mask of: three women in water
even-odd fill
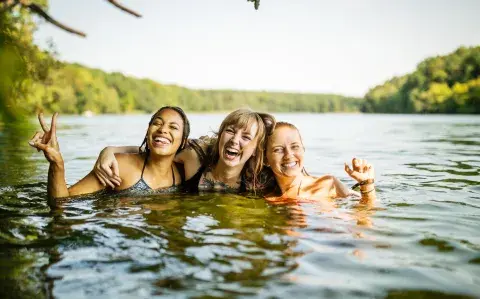
[[[179,107],[163,107],[153,115],[140,151],[136,147],[108,148],[102,151],[94,171],[70,188],[66,188],[63,162],[56,139],[56,114],[52,119],[52,125],[49,131],[40,115],[40,122],[44,132],[35,135],[30,144],[43,152],[50,163],[48,189],[50,198],[60,198],[103,190],[109,184],[115,193],[140,191],[144,193],[175,192],[181,188],[185,191],[212,191],[237,192],[259,191],[266,194],[268,200],[282,200],[286,198],[320,200],[359,195],[362,202],[371,203],[375,198],[374,175],[373,166],[360,159],[352,160],[353,170],[345,164],[345,171],[360,184],[360,194],[347,188],[343,183],[333,176],[312,177],[306,173],[303,162],[304,146],[298,129],[289,123],[276,123],[272,115],[253,112],[247,109],[239,109],[229,114],[223,121],[215,138],[210,139],[188,140],[189,126],[188,119]],[[183,164],[183,169],[177,164]]]

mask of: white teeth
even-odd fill
[[[236,156],[239,155],[239,151],[235,149],[229,148],[228,148],[225,150],[228,155],[232,155]]]
[[[155,137],[154,141],[156,142],[160,142],[164,144],[170,144],[171,142],[171,141],[164,137]]]
[[[225,149],[229,152],[236,154],[240,153],[239,152],[238,150],[230,148]]]
[[[293,162],[285,164],[281,165],[284,167],[290,168],[294,167],[297,163],[298,162]]]

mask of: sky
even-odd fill
[[[117,71],[140,78],[150,78],[163,84],[175,84],[191,88],[283,91],[313,93],[335,93],[353,96],[362,96],[371,88],[394,76],[412,72],[423,59],[431,56],[448,54],[460,46],[480,46],[480,0],[338,0],[334,1],[312,0],[262,0],[258,11],[247,0],[118,0],[123,4],[141,13],[144,17],[136,18],[119,10],[104,0],[49,0],[50,6],[49,13],[58,20],[87,34],[86,39],[67,33],[47,23],[42,23],[35,35],[36,44],[46,48],[48,39],[52,38],[60,60],[79,63],[110,72]]]

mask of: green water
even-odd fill
[[[300,129],[306,144],[307,171],[316,174],[332,173],[347,183],[352,183],[343,172],[343,163],[355,155],[367,159],[376,166],[379,199],[375,208],[368,209],[351,200],[340,201],[335,210],[312,204],[290,205],[271,205],[258,198],[234,195],[166,196],[112,199],[106,198],[85,198],[65,205],[61,210],[50,212],[46,203],[46,174],[48,166],[42,155],[27,146],[28,138],[35,133],[28,129],[3,127],[0,131],[0,298],[142,298],[165,297],[370,298],[479,298],[480,292],[480,118],[475,116],[331,115],[286,114],[276,115],[278,119],[295,123]],[[90,170],[100,149],[109,144],[140,144],[150,116],[102,116],[90,118],[60,116],[58,133],[60,145],[66,161],[68,184],[77,181]],[[192,136],[199,136],[217,128],[224,115],[199,115],[191,114]]]

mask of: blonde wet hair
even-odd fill
[[[217,138],[213,144],[209,163],[210,167],[216,165],[220,157],[219,146],[220,136],[228,126],[233,126],[237,128],[246,129],[250,128],[253,124],[257,124],[258,128],[257,132],[253,140],[257,142],[256,150],[252,156],[247,161],[242,171],[242,180],[244,177],[247,181],[246,184],[252,186],[253,190],[255,191],[258,181],[258,176],[261,171],[263,166],[265,146],[266,146],[266,137],[272,134],[276,124],[275,118],[271,115],[267,113],[260,113],[247,109],[237,109],[229,114],[222,122],[218,132],[215,133]]]

